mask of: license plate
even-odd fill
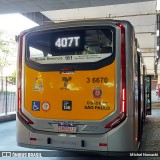
[[[59,125],[58,127],[58,131],[61,132],[66,132],[73,133],[77,132],[77,127],[75,126],[63,126]]]

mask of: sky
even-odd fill
[[[160,11],[160,0],[157,0],[157,10]]]
[[[24,30],[37,26],[37,24],[36,23],[32,21],[20,14],[16,13],[17,14],[10,14],[0,15],[0,30],[4,30],[10,32],[8,33],[13,33],[13,35],[18,35]],[[6,76],[11,75],[14,71],[15,69],[16,71],[16,61],[17,57],[16,56],[17,54],[16,53],[12,56],[8,57],[9,62],[10,61],[12,65],[9,66],[4,68],[4,76]],[[0,54],[1,56],[2,54],[2,53]]]
[[[16,13],[14,14],[8,14],[0,15],[0,29],[4,29],[9,31],[14,32],[17,34],[18,34],[22,31],[26,29],[32,28],[33,27],[38,25],[36,23],[32,21],[20,14]]]

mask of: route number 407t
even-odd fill
[[[59,48],[62,47],[62,48],[75,47],[79,47],[79,41],[80,37],[78,36],[74,37],[68,37],[58,38],[55,43],[55,46]]]

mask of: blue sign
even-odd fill
[[[40,111],[40,101],[32,101],[32,110],[36,111]]]

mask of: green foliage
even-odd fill
[[[10,77],[9,75],[8,82],[15,85],[16,83],[16,71],[14,71]]]
[[[14,34],[4,30],[0,30],[0,76],[3,76],[4,68],[5,67],[6,67],[12,64],[14,62],[10,63],[12,62],[8,60],[12,58],[10,57],[16,55],[16,45],[15,38]],[[1,89],[3,92],[3,80],[1,80]],[[14,78],[12,79],[13,83],[15,81]]]
[[[6,31],[2,30],[0,30],[0,67],[4,67],[9,65],[9,60],[8,62],[7,57],[14,54],[15,52],[16,54],[16,42],[15,42],[13,34],[10,33]]]

